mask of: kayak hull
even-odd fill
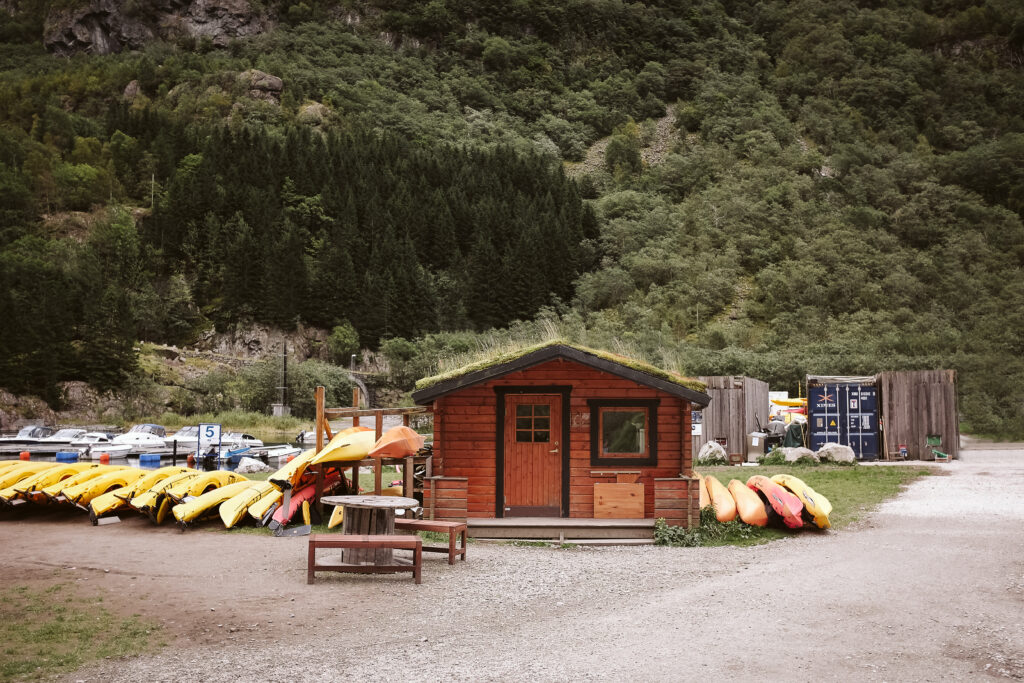
[[[809,522],[821,529],[827,529],[831,527],[829,516],[832,510],[832,506],[829,500],[810,487],[798,478],[787,474],[781,474],[771,477],[774,481],[797,496],[803,504],[804,518]]]
[[[760,475],[754,475],[747,480],[747,486],[762,495],[772,510],[781,520],[786,527],[794,529],[801,528],[803,524],[802,515],[803,505],[797,497],[767,477]]]
[[[733,497],[726,488],[717,478],[712,475],[708,475],[704,478],[711,504],[715,512],[716,518],[719,522],[727,523],[734,520],[737,514],[736,503]]]
[[[768,514],[763,502],[755,492],[738,479],[731,479],[727,487],[735,501],[738,515],[743,522],[749,525],[763,527],[768,524]]]

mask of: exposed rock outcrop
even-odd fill
[[[156,38],[175,39],[185,36],[197,39],[208,38],[214,45],[223,46],[233,39],[257,34],[268,30],[273,24],[272,20],[247,0],[157,0],[151,3],[137,3],[130,12],[114,0],[92,0],[78,7],[51,11],[44,24],[44,45],[49,51],[65,56],[75,53],[109,54],[126,49],[138,49]]]
[[[279,104],[281,93],[283,89],[283,80],[276,76],[254,69],[249,69],[239,74],[238,80],[246,86],[249,96],[257,99]]]
[[[323,359],[327,357],[326,341],[329,331],[300,325],[294,332],[286,333],[263,325],[255,324],[224,332],[209,331],[196,345],[197,350],[212,352],[226,356],[260,359],[272,354],[281,353],[284,343],[287,342],[289,356],[297,360],[303,360],[311,358]]]
[[[57,421],[55,413],[42,399],[28,396],[16,396],[0,388],[0,431],[15,431],[28,424],[38,424],[55,425]]]

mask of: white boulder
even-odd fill
[[[844,445],[833,443],[825,443],[817,452],[818,459],[823,462],[827,461],[844,462],[855,462],[855,454],[852,448]]]

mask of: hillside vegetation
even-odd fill
[[[220,46],[188,35],[111,55],[56,58],[42,49],[42,27],[56,4],[38,0],[0,17],[0,347],[0,383],[14,391],[51,396],[58,380],[84,379],[103,389],[120,387],[135,374],[137,340],[186,344],[202,329],[250,320],[287,328],[301,322],[329,328],[351,324],[365,347],[383,346],[403,382],[432,373],[466,353],[557,336],[595,347],[629,351],[663,367],[692,374],[748,374],[794,392],[804,373],[867,374],[882,370],[951,367],[960,371],[961,410],[970,430],[1010,436],[1024,429],[1024,8],[1011,0],[782,1],[694,0],[626,4],[609,0],[266,2],[253,7],[277,21],[274,30]],[[666,153],[643,157],[669,104],[675,116]],[[565,175],[563,164],[577,162],[600,140],[605,167]]]

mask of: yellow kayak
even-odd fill
[[[181,504],[186,497],[197,497],[211,490],[230,484],[249,481],[245,476],[224,470],[213,471],[200,473],[198,477],[182,481],[165,490],[165,495],[175,504]]]
[[[126,466],[97,465],[98,466],[87,469],[64,480],[38,490],[50,501],[58,503],[64,502],[63,493],[64,489],[71,489],[90,480],[121,469],[126,469]]]
[[[258,524],[264,525],[264,521],[265,517],[269,523],[270,516],[280,504],[284,494],[280,491],[273,491],[268,494],[250,506],[247,511],[249,515],[255,519]]]
[[[735,500],[730,492],[721,483],[717,478],[712,475],[707,475],[704,479],[712,505],[715,511],[716,517],[719,522],[728,522],[734,520],[737,513]]]
[[[250,506],[265,497],[275,492],[280,493],[276,485],[268,481],[262,482],[250,482],[249,486],[221,504],[219,510],[219,514],[226,528],[231,528],[241,520]]]
[[[328,523],[328,528],[332,529],[343,523],[344,513],[344,506],[339,505],[334,507],[332,514]]]
[[[338,432],[324,447],[319,453],[313,450],[307,450],[282,467],[276,472],[268,477],[268,480],[274,483],[283,490],[297,487],[300,479],[308,466],[312,464],[321,457],[326,458],[339,449],[348,442],[350,435],[370,433],[371,448],[376,439],[372,439],[374,432],[365,427],[359,426],[345,429]]]
[[[23,479],[15,484],[0,491],[0,500],[8,503],[18,498],[33,500],[35,491],[75,475],[93,466],[88,463],[64,464],[45,469]],[[40,501],[45,501],[45,497],[38,493]]]
[[[0,461],[0,475],[7,470],[14,467],[25,464],[25,461],[20,460],[6,460]]]
[[[803,505],[805,514],[810,516],[812,522],[821,529],[827,529],[831,527],[829,518],[832,508],[830,501],[822,495],[818,493],[798,478],[787,474],[779,474],[772,477],[772,480],[790,491],[799,498]]]
[[[198,477],[202,472],[194,470],[190,470],[165,478],[145,491],[139,490],[129,501],[129,505],[136,510],[149,515],[151,510],[157,510],[167,490],[178,483]]]
[[[172,513],[183,530],[188,523],[194,521],[215,507],[222,504],[250,487],[252,483],[246,480],[221,486],[206,492],[196,497],[189,497],[172,508]]]
[[[128,485],[112,490],[93,498],[89,504],[91,520],[103,515],[122,508],[129,507],[128,501],[136,495],[149,489],[161,481],[173,475],[191,471],[188,467],[170,466],[147,472],[140,478]]]
[[[147,472],[138,468],[130,467],[127,469],[111,472],[78,485],[70,489],[64,489],[63,494],[67,500],[80,507],[85,508],[94,498],[120,488],[125,487],[146,476]]]
[[[0,473],[0,490],[14,485],[26,478],[35,474],[41,471],[55,467],[58,463],[21,461],[15,461],[17,464]]]
[[[359,460],[366,458],[376,442],[375,433],[371,431],[352,433],[341,439],[332,439],[332,444],[338,443],[333,447],[327,447],[319,454],[310,461],[309,466],[323,463]]]

